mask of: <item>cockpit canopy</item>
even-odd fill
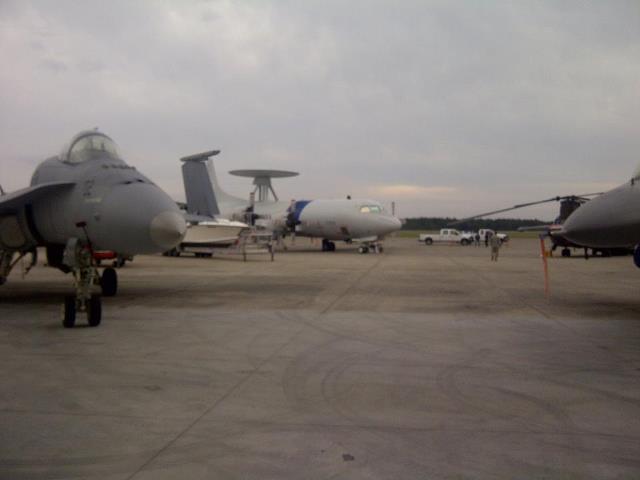
[[[113,158],[120,159],[120,155],[114,141],[106,135],[98,131],[94,130],[82,132],[76,135],[72,140],[69,147],[65,148],[61,157],[64,162],[74,164],[78,164],[83,162],[90,158],[97,156],[108,156]]]
[[[383,213],[383,209],[380,205],[372,204],[369,204],[365,205],[361,205],[359,209],[360,213],[376,213],[378,214]]]

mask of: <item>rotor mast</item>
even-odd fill
[[[277,195],[273,188],[271,181],[271,177],[265,176],[255,177],[253,183],[256,187],[253,192],[254,194],[257,193],[258,201],[263,202],[267,200],[269,196],[270,191],[275,201],[279,200]]]

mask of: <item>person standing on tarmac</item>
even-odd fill
[[[491,260],[497,262],[498,260],[499,252],[501,245],[501,240],[498,236],[496,232],[495,234],[491,235],[489,242],[491,246]]]

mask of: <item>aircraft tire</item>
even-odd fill
[[[328,241],[328,245],[329,251],[331,251],[332,252],[336,250],[336,246],[335,243],[330,241],[329,243]]]
[[[564,248],[561,252],[562,257],[571,257],[571,250],[567,248]]]
[[[97,295],[93,295],[88,301],[87,310],[87,318],[89,326],[94,327],[100,325],[101,321],[101,315],[102,311],[101,304],[101,296]]]
[[[74,296],[65,296],[64,300],[63,309],[63,328],[72,328],[75,326],[76,312],[76,301]]]
[[[634,248],[633,253],[633,257],[634,265],[638,268],[640,268],[640,245],[638,245]]]
[[[114,268],[109,267],[104,270],[100,281],[102,293],[105,297],[115,296],[117,292],[118,284],[117,273]]]

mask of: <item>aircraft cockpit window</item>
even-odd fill
[[[92,134],[81,137],[74,142],[68,152],[66,161],[70,163],[81,163],[89,157],[96,154],[104,153],[115,158],[119,158],[118,150],[114,142],[109,138],[100,134]]]
[[[363,213],[382,213],[382,209],[380,206],[376,205],[365,205],[360,207],[360,212]]]

